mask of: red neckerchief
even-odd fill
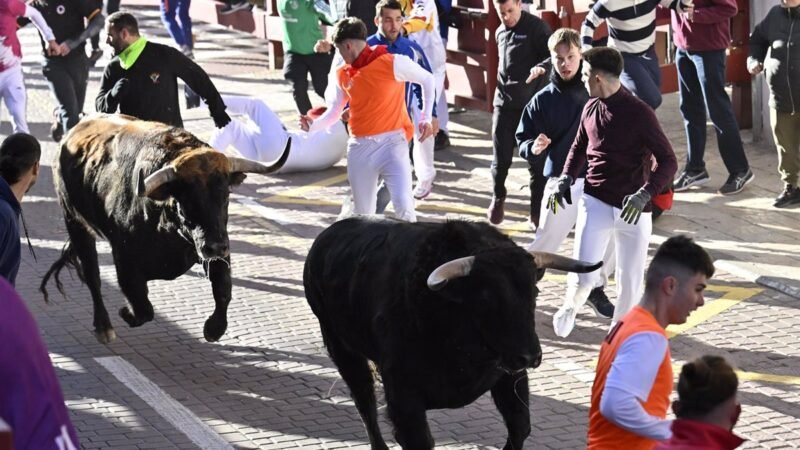
[[[373,47],[365,46],[365,47],[353,63],[346,67],[346,73],[352,78],[358,73],[359,69],[364,67],[382,55],[389,53],[387,47],[384,45],[377,45]]]

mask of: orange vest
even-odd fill
[[[349,98],[350,110],[349,126],[351,135],[356,137],[371,136],[402,129],[405,133],[407,140],[412,139],[414,129],[408,114],[405,102],[405,83],[396,79],[394,73],[394,56],[388,53],[378,57],[365,66],[355,70],[347,70],[350,66],[346,65],[337,69],[337,77],[339,85]]]
[[[637,333],[644,332],[656,332],[667,338],[666,332],[658,323],[650,312],[637,305],[617,323],[602,344],[594,382],[592,388],[587,448],[593,450],[649,450],[654,448],[658,442],[627,431],[608,421],[600,412],[601,397],[604,390],[607,377],[619,349],[628,338]],[[673,387],[673,377],[670,352],[669,347],[659,368],[651,391],[643,407],[648,414],[665,419],[670,402],[669,398]]]

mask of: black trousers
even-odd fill
[[[314,90],[319,96],[324,98],[324,93],[327,87],[329,73],[332,61],[332,55],[327,53],[317,53],[309,55],[302,55],[290,52],[286,52],[284,56],[284,69],[283,67],[284,78],[292,83],[293,95],[299,114],[306,114],[308,110],[312,108],[311,102],[308,95],[308,86],[309,88],[308,75],[310,74]]]
[[[506,197],[507,193],[505,182],[517,147],[515,135],[523,110],[522,109],[495,107],[493,112],[492,121],[493,155],[491,170],[493,181],[493,193],[495,197]],[[528,162],[529,180],[529,186],[531,194],[530,201],[530,218],[537,226],[543,194],[547,179],[543,175],[544,157],[535,163]]]
[[[57,119],[61,122],[64,134],[75,125],[80,119],[85,99],[89,72],[88,59],[83,45],[71,51],[66,57],[45,58],[43,69],[43,74],[46,78],[51,91],[54,95],[58,104],[57,111]]]

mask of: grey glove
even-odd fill
[[[564,174],[557,181],[556,191],[548,198],[547,208],[556,214],[560,206],[563,210],[565,208],[564,201],[568,204],[572,205],[571,192],[571,187],[573,183],[572,176]]]
[[[651,194],[641,187],[636,193],[624,197],[622,207],[621,219],[629,224],[637,224],[644,208],[651,201]]]

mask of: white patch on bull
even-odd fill
[[[0,64],[6,69],[13,67],[21,63],[21,59],[19,56],[15,55],[13,50],[11,46],[5,44],[7,37],[3,36],[4,37],[0,37]]]

